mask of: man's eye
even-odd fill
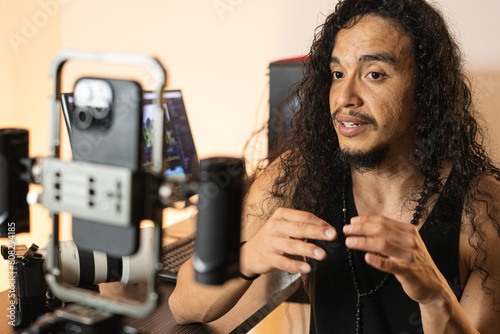
[[[369,78],[373,80],[378,80],[382,78],[383,76],[384,75],[378,72],[370,72],[368,75]]]
[[[332,71],[333,77],[335,80],[342,79],[344,75],[343,74],[342,72],[334,71],[333,73]]]

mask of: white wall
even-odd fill
[[[65,48],[99,51],[120,51],[149,53],[158,57],[168,69],[169,87],[184,89],[187,107],[200,157],[216,154],[240,155],[244,144],[254,130],[265,122],[268,110],[267,103],[268,64],[273,60],[307,54],[315,28],[334,7],[337,0],[193,0],[185,1],[163,0],[15,0],[0,0],[0,94],[2,105],[0,112],[0,126],[25,126],[31,129],[32,154],[46,154],[48,146],[48,99],[51,89],[48,74],[50,62],[58,49]],[[500,29],[500,21],[496,17],[500,11],[500,3],[496,0],[482,0],[480,4],[462,0],[439,0],[438,4],[443,10],[462,42],[469,66],[476,79],[480,107],[487,111],[487,121],[493,130],[496,145],[500,144],[499,124],[497,119],[500,108],[500,45],[497,33]],[[32,224],[34,232],[23,241],[44,244],[51,228],[46,218],[37,218]],[[8,37],[14,33],[25,39],[16,47]],[[23,30],[24,26],[38,21],[35,31]],[[0,260],[0,276],[5,272],[4,260]],[[0,291],[7,287],[0,277]]]
[[[489,139],[487,143],[496,162],[500,162],[500,38],[498,34],[500,30],[500,22],[497,17],[500,12],[500,1],[490,0],[474,2],[460,0],[441,0],[436,2],[443,12],[462,47],[467,67],[470,71],[473,84],[473,90],[480,121],[484,128]]]
[[[184,90],[186,102],[198,149],[202,157],[219,153],[241,154],[242,146],[254,128],[254,120],[262,94],[266,92],[268,65],[270,61],[286,57],[301,55],[307,52],[315,26],[324,19],[319,11],[327,13],[333,1],[316,1],[312,6],[310,1],[219,1],[140,1],[129,0],[119,1],[74,1],[63,7],[62,26],[62,47],[101,50],[128,51],[150,53],[159,57],[168,70],[169,88],[180,88]]]
[[[48,116],[49,112],[48,103],[51,92],[51,83],[48,70],[50,62],[61,46],[60,35],[59,5],[47,6],[49,2],[25,0],[16,1],[0,0],[0,128],[9,127],[22,127],[30,130],[30,156],[46,156],[48,152]],[[17,234],[17,243],[30,245],[35,243],[41,246],[46,243],[51,232],[49,219],[46,210],[40,207],[32,207],[31,212],[31,234]],[[6,290],[8,277],[7,262],[0,257],[0,291]],[[1,244],[6,244],[8,239],[0,239]]]

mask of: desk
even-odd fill
[[[178,325],[172,317],[167,301],[175,286],[174,283],[160,282],[157,288],[160,295],[160,301],[156,310],[147,317],[140,319],[126,318],[125,323],[147,333],[186,333],[246,333],[276,308],[280,304],[286,300],[298,290],[301,284],[299,274],[291,274],[276,270],[257,278],[238,303],[225,315],[217,320],[207,324]],[[138,284],[124,285],[120,283],[105,283],[100,285],[102,296],[111,295],[123,295],[138,299],[143,296],[146,289],[145,284]],[[0,314],[2,318],[0,322],[0,334],[20,333],[21,330],[14,331],[13,327],[9,325],[7,316],[8,294],[6,290],[0,293]]]
[[[161,298],[157,309],[147,317],[140,319],[126,318],[125,323],[147,333],[180,333],[184,334],[199,333],[246,333],[276,308],[280,304],[289,298],[300,286],[300,275],[274,271],[255,280],[249,289],[236,305],[225,315],[217,320],[207,324],[178,325],[173,318],[167,303],[168,299],[174,288],[174,284],[161,282],[158,287]],[[141,296],[145,290],[145,284],[125,285],[118,283],[101,284],[101,292],[103,296],[120,293],[132,297]],[[14,331],[13,327],[7,323],[8,319],[5,315],[7,314],[8,296],[7,291],[2,291],[0,295],[0,307],[4,316],[0,323],[0,333],[8,334],[21,332],[21,330]]]

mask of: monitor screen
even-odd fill
[[[197,154],[184,103],[182,92],[178,90],[163,91],[161,103],[164,111],[166,120],[165,125],[165,147],[164,157],[167,162],[167,167],[164,173],[166,177],[172,177],[184,179],[196,178],[199,165]],[[147,91],[144,95],[144,111],[143,124],[144,142],[145,142],[143,155],[144,159],[144,166],[151,165],[152,149],[152,135],[154,120],[155,108],[153,103],[154,93]]]

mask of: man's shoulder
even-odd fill
[[[481,202],[482,202],[488,206],[490,210],[495,208],[497,211],[497,217],[500,219],[500,201],[500,181],[499,176],[489,175],[484,175],[484,174],[480,176],[475,197]]]
[[[484,174],[479,177],[478,182],[468,197],[469,205],[464,206],[464,213],[462,217],[461,242],[460,241],[461,253],[470,271],[475,269],[478,259],[478,248],[498,251],[500,248],[499,227],[500,219],[500,181],[494,176]],[[491,262],[484,265],[491,268]],[[487,259],[491,260],[491,256]]]
[[[243,235],[247,239],[256,233],[265,222],[278,207],[288,207],[290,194],[293,194],[293,186],[288,179],[276,186],[276,180],[281,180],[287,175],[284,166],[284,161],[279,157],[273,161],[264,169],[257,174],[245,197],[242,216],[243,220]]]
[[[278,201],[285,201],[292,196],[295,188],[296,180],[296,174],[287,162],[287,152],[274,160],[264,169],[255,176],[255,179],[250,188],[246,197],[246,203],[255,204],[261,206],[263,201],[273,202]],[[281,205],[285,205],[287,203],[280,203]]]
[[[485,191],[490,193],[498,198],[500,198],[500,175],[496,176],[492,175],[488,175],[482,174],[479,179],[478,189],[481,191]]]
[[[493,234],[497,234],[495,227],[499,226],[500,222],[500,181],[497,176],[484,174],[479,177],[476,189],[473,189],[470,199],[472,204],[475,214],[473,223],[470,216],[465,227],[482,230],[486,235]]]
[[[252,183],[252,187],[259,191],[265,191],[270,189],[276,184],[278,180],[282,180],[283,189],[294,188],[296,181],[296,170],[298,169],[293,166],[294,164],[290,162],[291,156],[290,152],[286,152],[275,159],[264,169],[255,177],[254,185]]]

